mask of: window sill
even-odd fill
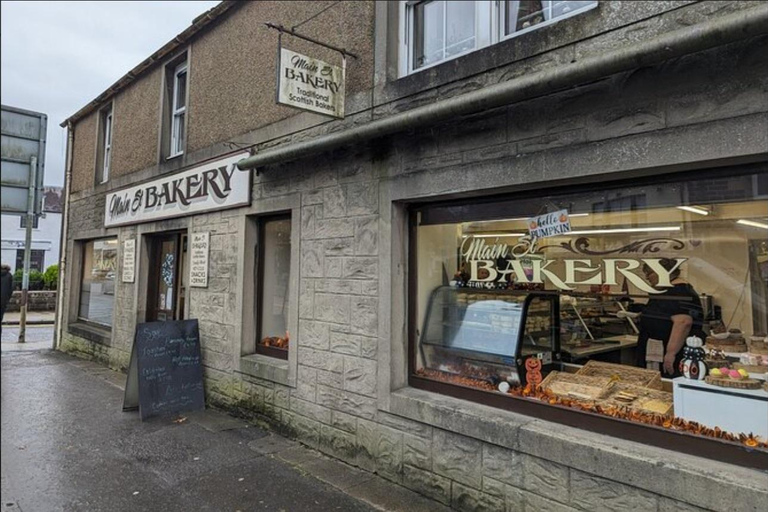
[[[184,152],[182,152],[166,157],[165,161],[169,161],[182,157],[184,154]]]
[[[111,339],[112,331],[108,328],[80,321],[80,322],[68,324],[68,332],[73,335],[98,343],[105,345],[110,345]]]
[[[696,496],[698,506],[705,507],[721,502],[724,496],[748,510],[752,508],[751,503],[765,499],[764,483],[768,477],[761,471],[715,461],[531,417],[416,388],[406,387],[391,393],[389,413],[559,464],[575,470],[633,486],[671,498],[691,502],[691,488],[702,490]]]
[[[289,381],[288,377],[289,369],[288,361],[258,354],[252,354],[240,357],[239,372],[247,375],[268,380],[285,385],[289,385]]]

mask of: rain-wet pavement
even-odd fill
[[[2,343],[0,344],[2,352],[13,351],[49,349],[52,348],[52,344],[54,329],[54,325],[44,325],[40,326],[34,325],[29,325],[26,327],[25,342],[18,344],[19,330],[19,326],[2,325]]]
[[[260,510],[283,511],[373,511],[369,505],[327,483],[308,475],[300,464],[313,460],[330,477],[346,481],[348,487],[370,488],[376,477],[322,457],[288,440],[225,415],[209,411],[178,424],[167,418],[141,422],[136,412],[121,412],[123,392],[119,387],[125,376],[102,367],[52,350],[10,351],[2,350],[2,510],[33,512],[64,511],[243,511]]]

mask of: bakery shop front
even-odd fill
[[[409,364],[409,385],[553,420],[697,453],[746,453],[728,445],[767,450],[768,446],[768,308],[768,172],[763,168],[733,168],[660,179],[522,193],[504,196],[417,205],[410,209],[410,265]],[[709,449],[690,442],[693,438],[708,443]]]

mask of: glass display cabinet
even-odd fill
[[[435,289],[430,296],[422,328],[418,339],[417,372],[434,379],[462,383],[455,378],[465,378],[484,382],[494,387],[505,381],[511,385],[525,383],[524,362],[533,355],[542,361],[542,373],[548,372],[559,359],[559,302],[557,296],[552,294],[503,290],[490,290],[442,286]]]
[[[628,311],[628,304],[622,301],[625,297],[604,295],[580,296],[560,295],[560,337],[564,360],[574,362],[590,359],[595,359],[619,363],[634,364],[634,350],[639,332],[637,314]]]

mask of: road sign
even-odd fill
[[[3,214],[26,215],[30,212],[28,206],[30,182],[33,181],[34,201],[32,211],[36,214],[42,213],[44,172],[47,120],[45,114],[2,105],[1,110],[0,180]],[[37,163],[37,169],[30,168],[34,157]]]

